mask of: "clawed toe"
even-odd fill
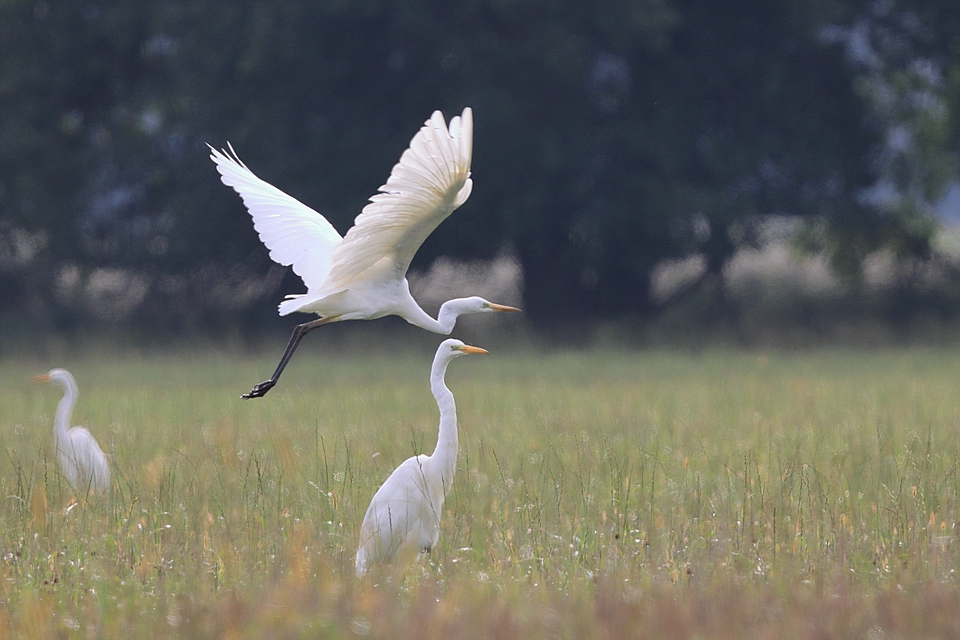
[[[252,390],[247,394],[244,394],[240,397],[244,399],[249,399],[263,397],[276,383],[269,381],[265,381],[254,386]]]

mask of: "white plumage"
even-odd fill
[[[77,493],[100,495],[106,492],[110,486],[110,473],[108,460],[96,440],[87,429],[81,426],[69,427],[73,409],[79,395],[78,385],[72,375],[64,369],[53,369],[46,374],[32,378],[35,383],[56,383],[65,393],[58,404],[54,424],[54,439],[58,462],[69,483]]]
[[[341,242],[342,238],[326,219],[309,207],[255,176],[237,157],[231,146],[228,156],[213,149],[212,156],[222,176],[223,182],[237,191],[253,218],[254,226],[263,243],[269,250],[270,258],[281,265],[292,267],[310,289],[319,288],[329,271],[334,248]]]
[[[238,191],[254,221],[254,226],[275,262],[291,266],[307,285],[307,293],[288,296],[279,306],[280,316],[297,311],[318,314],[320,319],[297,326],[273,376],[243,397],[260,397],[273,387],[304,334],[318,326],[334,321],[374,319],[389,315],[399,315],[412,324],[436,333],[450,334],[460,314],[493,311],[518,311],[512,307],[494,304],[477,297],[455,299],[444,303],[436,320],[424,312],[410,294],[406,274],[412,258],[427,236],[470,196],[472,185],[470,174],[473,125],[471,109],[465,108],[461,116],[453,117],[448,128],[440,111],[435,112],[417,133],[384,184],[356,218],[354,225],[343,239],[322,215],[254,175],[239,159],[234,151],[210,150],[224,183]]]
[[[431,372],[431,388],[440,412],[440,418],[437,444],[432,455],[419,455],[407,459],[389,476],[373,497],[361,525],[360,541],[356,559],[357,575],[364,575],[373,563],[389,561],[406,552],[421,552],[431,550],[439,538],[440,522],[443,504],[454,479],[458,449],[457,415],[453,393],[445,386],[444,377],[448,364],[455,358],[463,355],[488,353],[483,349],[467,345],[458,340],[448,339],[439,346],[434,359]]]

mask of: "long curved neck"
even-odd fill
[[[410,323],[416,326],[431,332],[439,334],[448,335],[452,332],[456,319],[448,325],[431,317],[418,306],[411,297],[412,306],[400,316]]]
[[[398,307],[395,313],[414,325],[437,334],[449,335],[453,330],[460,315],[479,312],[476,304],[471,304],[472,298],[457,298],[449,300],[440,307],[437,319],[432,318],[422,309],[409,292],[409,282],[404,278],[403,283],[404,288],[399,296]]]
[[[431,459],[431,464],[436,465],[443,482],[444,496],[451,487],[456,468],[458,445],[457,420],[454,396],[445,384],[444,377],[450,358],[438,355],[435,359],[431,374],[431,388],[438,405],[440,416],[438,439],[437,444]]]
[[[433,332],[448,335],[452,332],[460,315],[476,313],[477,309],[469,304],[470,298],[457,298],[446,301],[440,308],[436,321],[428,315],[413,301],[416,310],[411,315],[417,315],[417,321],[408,316],[404,316],[411,323]]]
[[[464,311],[461,304],[462,298],[449,300],[442,305],[438,313],[438,324],[444,327],[446,334],[450,334],[453,330],[456,324],[458,318]]]
[[[65,441],[71,420],[73,409],[79,395],[78,387],[69,380],[60,383],[65,393],[58,404],[55,416],[54,429],[55,438]]]
[[[434,333],[446,335],[450,334],[456,321],[455,316],[449,324],[442,323],[443,315],[443,307],[441,307],[440,317],[441,321],[436,320],[430,316],[422,309],[409,292],[409,284],[404,279],[405,291],[405,295],[401,294],[401,298],[397,314],[413,325]]]

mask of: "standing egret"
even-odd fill
[[[454,358],[469,354],[486,354],[487,350],[467,345],[456,339],[447,339],[441,343],[434,358],[430,379],[432,392],[438,404],[440,415],[438,441],[433,454],[413,456],[403,462],[387,479],[373,497],[361,525],[360,542],[356,558],[356,572],[362,576],[373,563],[387,561],[408,550],[420,552],[430,551],[438,540],[441,514],[445,498],[451,487],[455,473],[458,448],[457,417],[454,396],[444,383],[444,376],[448,365]]]
[[[460,314],[519,310],[513,307],[491,303],[479,297],[456,298],[443,304],[436,320],[423,311],[410,294],[406,274],[412,258],[427,236],[471,195],[470,169],[472,153],[472,110],[466,107],[461,115],[453,118],[448,129],[442,114],[437,110],[416,134],[387,179],[358,216],[343,239],[322,215],[254,175],[240,160],[233,149],[222,152],[210,147],[223,183],[238,192],[253,219],[255,228],[275,263],[291,265],[307,286],[307,293],[288,296],[279,306],[280,316],[294,312],[315,313],[321,318],[296,326],[273,376],[256,386],[244,398],[262,397],[274,386],[305,333],[321,325],[346,320],[371,320],[394,314],[427,331],[448,335],[453,329]]]
[[[58,462],[69,483],[77,493],[101,495],[110,487],[110,472],[107,458],[95,439],[86,428],[79,426],[69,427],[74,406],[79,396],[78,386],[73,376],[65,369],[52,369],[47,374],[35,376],[32,381],[39,384],[52,382],[63,388],[64,394],[57,407],[54,424],[54,439]]]

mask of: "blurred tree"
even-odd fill
[[[850,3],[842,21],[822,27],[823,40],[843,46],[846,67],[853,73],[852,87],[861,103],[861,119],[876,137],[861,162],[872,182],[855,192],[860,210],[847,215],[826,217],[815,235],[815,248],[826,248],[841,273],[856,275],[865,257],[880,248],[888,248],[901,258],[929,258],[931,238],[938,224],[936,207],[951,182],[956,180],[958,140],[950,128],[960,125],[949,79],[960,63],[960,6],[951,2],[899,3],[894,0],[871,0]]]
[[[680,0],[674,3],[679,19],[657,49],[604,49],[597,51],[585,77],[586,105],[572,134],[582,137],[574,166],[579,173],[566,183],[580,192],[560,192],[551,206],[553,236],[539,234],[544,225],[521,237],[525,273],[543,275],[528,291],[534,314],[559,308],[581,308],[602,316],[649,312],[653,305],[648,288],[654,265],[663,259],[697,253],[706,256],[706,277],[718,277],[736,249],[754,239],[756,223],[766,214],[816,215],[829,209],[856,210],[854,193],[868,181],[861,163],[869,137],[859,120],[859,104],[835,48],[824,47],[816,31],[822,19],[811,3],[731,2]],[[554,279],[558,255],[565,263],[563,280]]]
[[[281,271],[273,269],[238,199],[220,184],[204,145],[231,142],[256,173],[324,213],[342,233],[385,177],[419,124],[437,107],[449,115],[468,104],[476,108],[475,190],[469,202],[427,240],[413,266],[426,267],[436,256],[490,257],[505,249],[518,255],[525,273],[525,307],[536,323],[651,313],[650,273],[662,259],[701,253],[706,258],[705,278],[717,278],[737,248],[755,240],[758,220],[773,212],[809,219],[808,240],[832,252],[837,265],[853,274],[866,254],[886,245],[905,255],[924,255],[931,229],[928,207],[953,173],[952,156],[957,140],[958,68],[957,9],[946,0],[900,10],[895,2],[768,0],[600,0],[594,3],[500,0],[304,2],[300,0],[174,1],[164,3],[2,0],[0,4],[0,308],[27,307],[37,316],[59,309],[60,324],[113,314],[154,326],[220,326],[225,309],[241,321],[256,323],[271,319]],[[116,310],[66,295],[72,282],[109,289],[108,269],[138,276],[113,293],[131,302]],[[881,63],[857,57],[864,32]],[[897,151],[897,132],[906,130],[910,144]],[[282,289],[296,291],[296,278],[288,273]]]

